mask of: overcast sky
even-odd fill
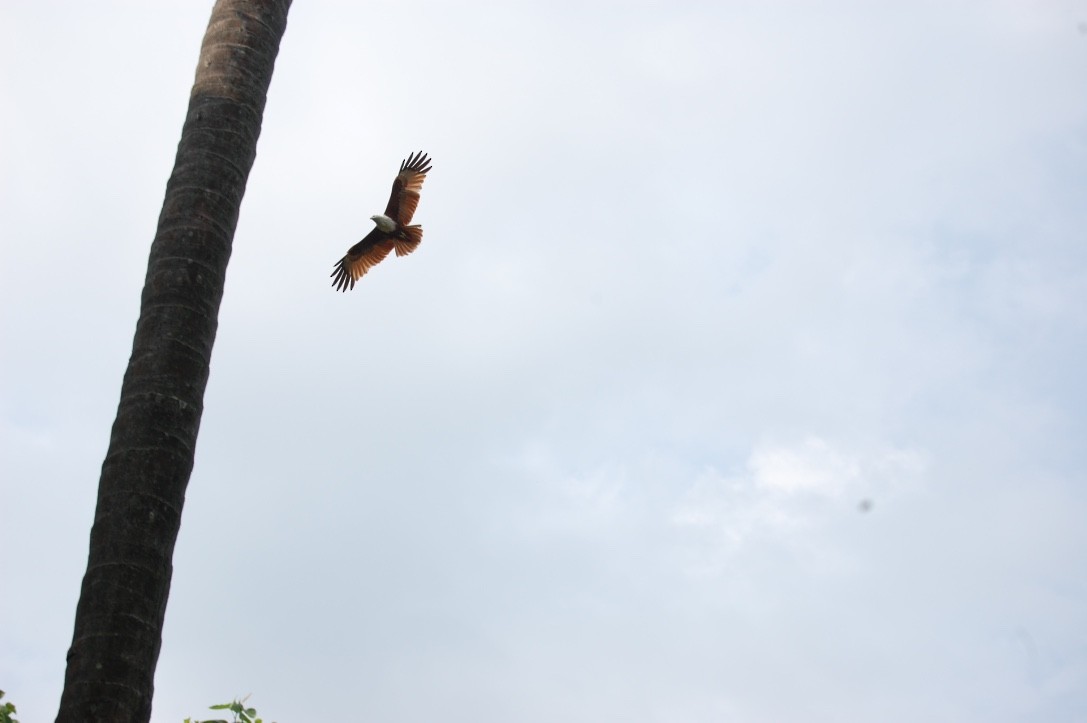
[[[197,454],[177,549],[152,719],[172,723],[239,695],[280,723],[347,719],[377,723],[1087,721],[1087,1],[965,2],[294,2],[230,263]],[[27,723],[54,719],[104,456],[135,325],[145,268],[211,2],[10,2],[0,10],[0,683]],[[332,264],[371,227],[402,159],[418,149],[434,157],[416,218],[427,234],[415,255],[385,260],[346,295],[330,289]]]

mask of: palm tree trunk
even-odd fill
[[[248,175],[254,161],[266,97],[291,0],[217,0],[203,41],[187,115],[151,251],[131,357],[123,382],[120,401],[100,479],[97,505],[58,716],[58,723],[149,721],[154,677],[172,572],[172,557],[194,455],[227,264]]]

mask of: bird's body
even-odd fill
[[[344,257],[336,264],[332,273],[334,288],[341,291],[352,289],[360,277],[395,249],[397,256],[406,256],[418,247],[422,240],[422,227],[418,225],[409,225],[419,201],[420,191],[427,173],[431,169],[429,157],[419,151],[402,162],[400,171],[394,181],[389,201],[385,213],[371,216],[376,226],[364,238],[349,249]]]

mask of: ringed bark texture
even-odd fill
[[[193,462],[225,274],[247,179],[255,158],[266,97],[291,0],[217,0],[204,39],[180,143],[151,250],[130,361],[123,381],[120,401],[100,479],[97,506],[57,721],[64,723],[149,721],[151,713],[153,684],[172,572],[172,557]]]

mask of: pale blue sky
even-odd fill
[[[296,0],[276,70],[231,261],[194,474],[190,483],[156,683],[155,723],[207,715],[206,706],[241,694],[279,723],[340,719],[380,723],[1079,721],[1087,708],[1087,492],[1085,475],[1087,327],[1087,2],[858,3],[357,3]],[[0,684],[28,722],[55,716],[101,466],[131,341],[148,250],[175,152],[209,3],[64,2],[6,3],[0,11],[0,306]],[[416,217],[427,233],[415,255],[386,260],[348,294],[333,293],[328,273],[347,247],[369,230],[402,157],[422,148],[435,159]]]

